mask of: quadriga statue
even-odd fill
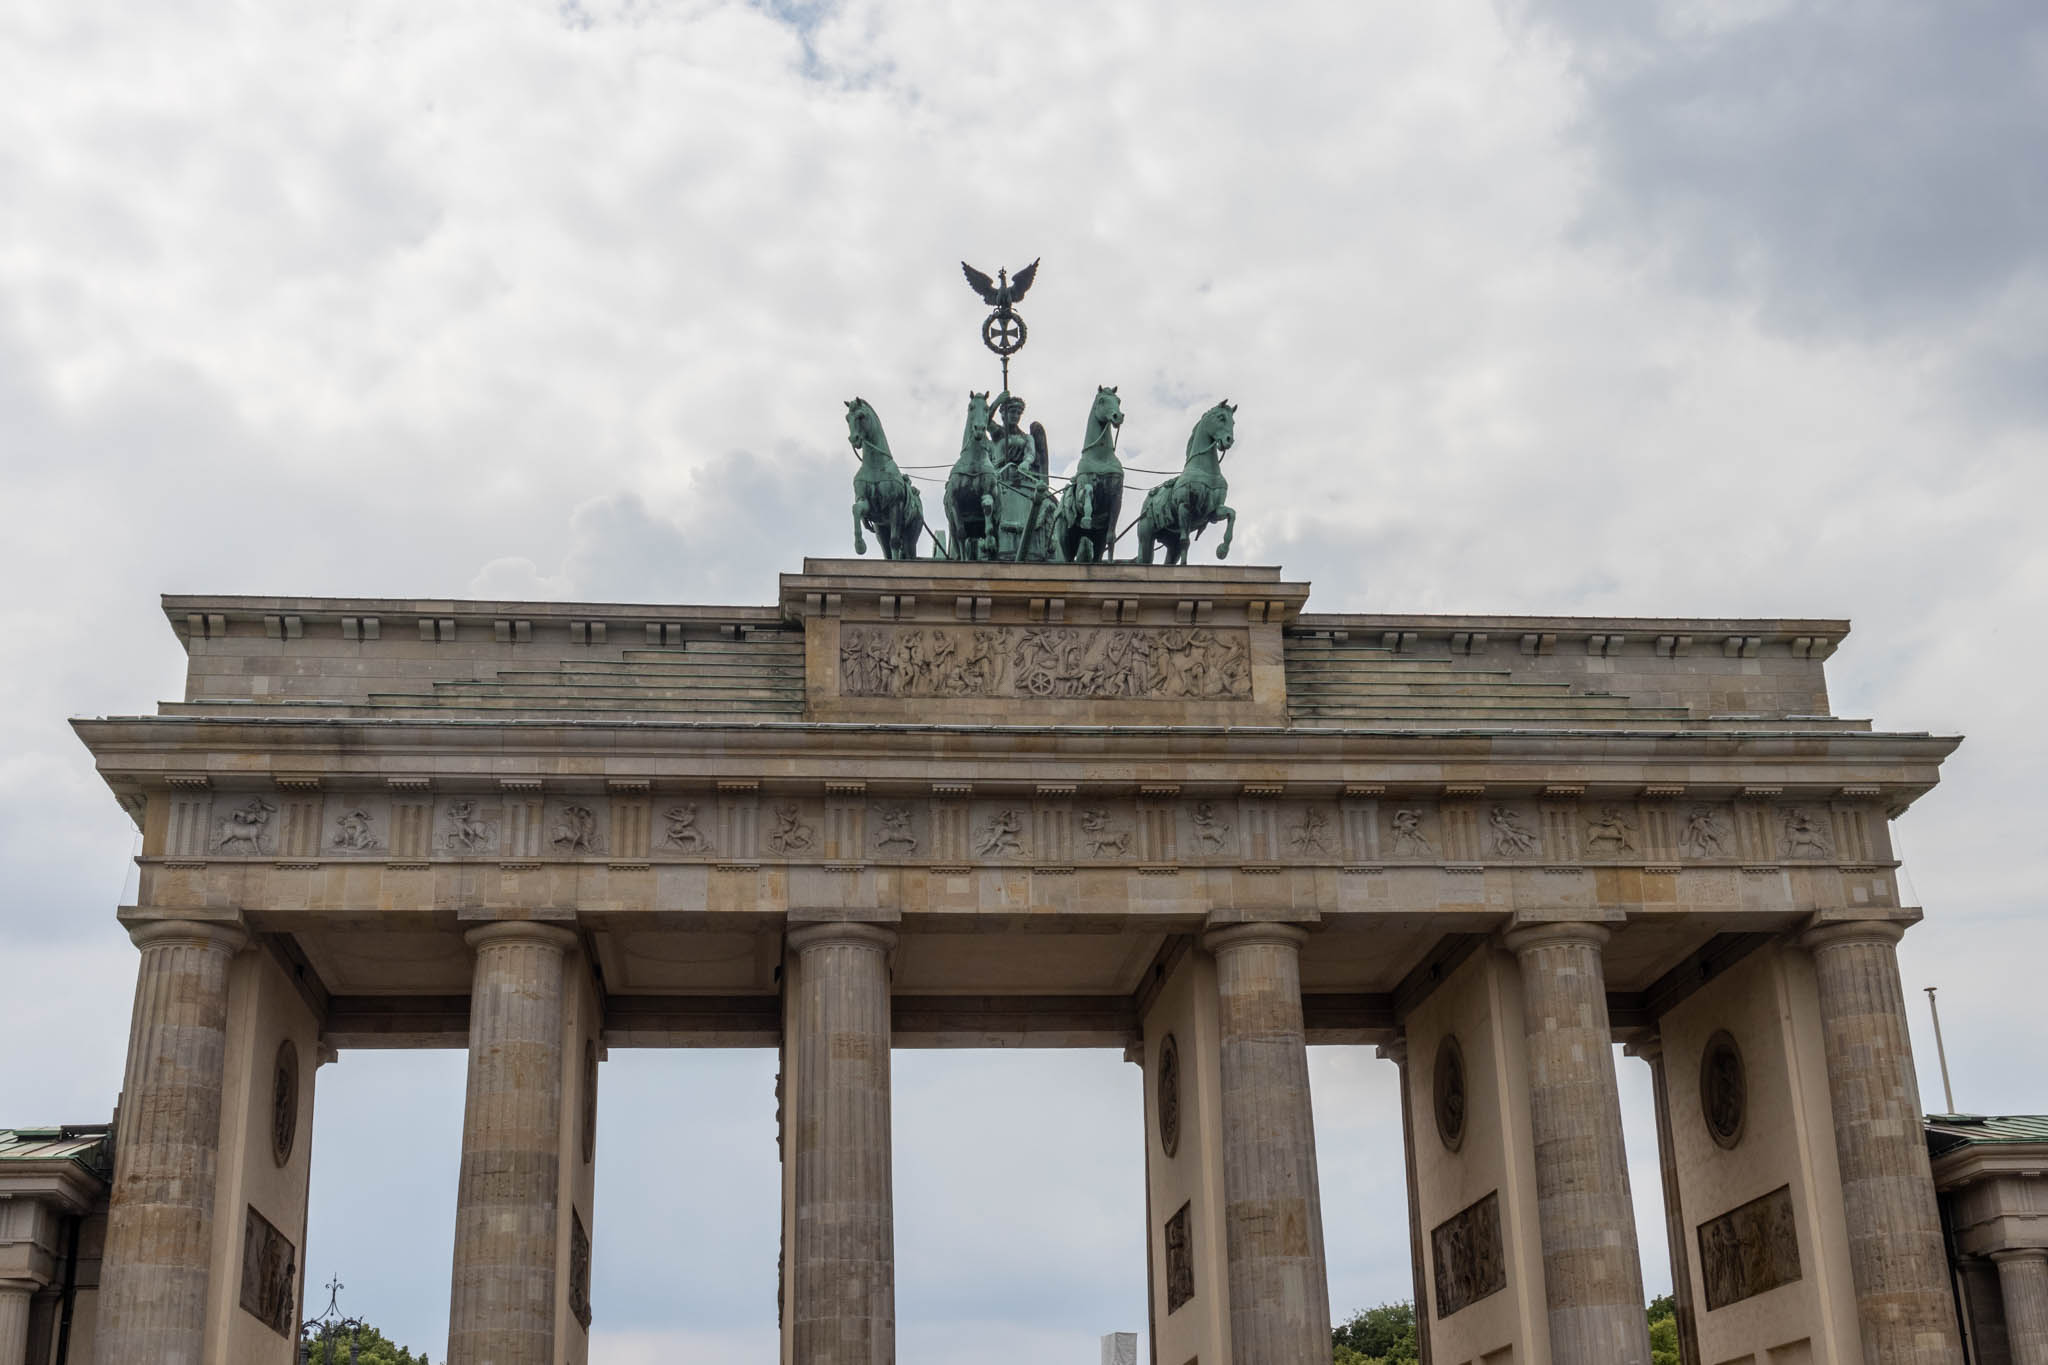
[[[875,533],[885,559],[916,559],[918,536],[924,525],[921,498],[916,488],[895,464],[876,412],[865,400],[858,397],[846,402],[849,442],[862,462],[853,479],[854,500],[852,508],[856,553],[866,553],[863,527]]]
[[[1156,545],[1166,548],[1165,564],[1185,564],[1192,541],[1202,530],[1218,521],[1228,522],[1216,557],[1227,557],[1235,525],[1235,510],[1226,505],[1228,486],[1220,468],[1221,459],[1234,443],[1234,406],[1226,400],[1210,408],[1198,421],[1189,438],[1183,471],[1151,489],[1146,495],[1136,526],[1140,563],[1152,564]]]

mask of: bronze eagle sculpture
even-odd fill
[[[1031,286],[1039,261],[1035,261],[1011,277],[1007,271],[998,270],[999,281],[962,261],[962,268],[967,282],[990,306],[1000,311],[1007,311],[1022,299]]]

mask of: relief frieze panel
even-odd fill
[[[840,690],[846,697],[1131,700],[1249,700],[1252,694],[1248,631],[1195,628],[962,627],[882,625],[846,628],[840,644]]]
[[[1501,799],[1351,798],[1301,799],[1253,793],[1107,792],[1041,785],[1036,792],[870,793],[858,786],[821,799],[730,782],[724,789],[614,792],[460,791],[412,794],[334,789],[321,793],[316,816],[288,823],[280,799],[268,794],[212,793],[208,804],[175,797],[163,854],[169,859],[282,858],[302,827],[320,835],[310,858],[410,863],[444,859],[566,861],[619,859],[747,865],[757,862],[1141,866],[1161,864],[1334,867],[1640,865],[1701,873],[1776,863],[1840,864],[1861,870],[1882,860],[1882,814],[1824,804]],[[1749,845],[1757,835],[1770,852],[1758,859]]]
[[[1789,1185],[1773,1191],[1699,1225],[1697,1234],[1706,1307],[1711,1312],[1803,1278],[1795,1215]]]

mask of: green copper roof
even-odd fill
[[[2048,1145],[2048,1116],[1998,1116],[1951,1114],[1935,1114],[1926,1117],[1926,1132],[1931,1156],[1937,1157],[1971,1145],[2034,1143]]]
[[[111,1172],[111,1149],[106,1125],[81,1125],[37,1128],[0,1128],[0,1163],[11,1162],[72,1161],[104,1178]]]

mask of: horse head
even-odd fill
[[[990,414],[990,393],[970,391],[960,453],[962,460],[987,459],[991,441],[989,436]]]
[[[1198,421],[1190,435],[1186,455],[1189,461],[1199,455],[1213,452],[1219,457],[1234,445],[1234,416],[1236,406],[1225,400],[1206,411]]]
[[[876,411],[865,399],[857,397],[846,401],[849,443],[862,459],[866,460],[871,452],[889,456],[890,451]]]
[[[1088,429],[1088,439],[1092,441],[1116,428],[1120,428],[1124,416],[1116,386],[1099,386],[1089,414]]]

